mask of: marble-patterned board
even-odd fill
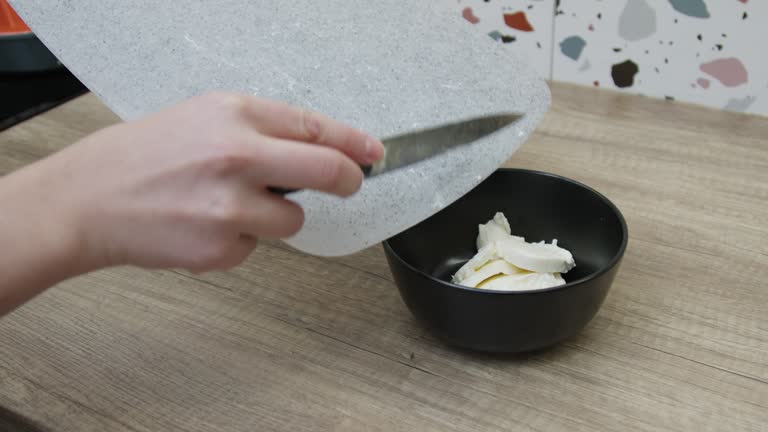
[[[232,90],[266,97],[313,109],[382,137],[483,115],[514,111],[526,115],[519,122],[481,140],[403,169],[366,180],[361,191],[348,200],[306,190],[291,196],[306,210],[306,226],[287,242],[303,251],[319,255],[340,255],[352,253],[383,240],[423,220],[453,202],[495,171],[528,137],[548,109],[550,95],[546,83],[525,63],[484,34],[476,33],[448,3],[392,0],[302,0],[280,1],[225,0],[213,1],[187,0],[162,1],[152,0],[11,0],[12,5],[58,58],[123,119],[133,119],[199,93],[217,89]]]
[[[764,45],[768,39],[768,1],[760,0],[560,0],[557,5],[553,51],[553,79],[606,88],[619,89],[650,96],[690,102],[729,110],[768,114],[768,56]]]
[[[552,63],[552,43],[555,0],[504,0],[500,1],[478,0],[450,0],[456,2],[457,11],[461,14],[465,21],[473,25],[477,30],[488,35],[506,48],[512,50],[538,72],[542,77],[550,78]]]

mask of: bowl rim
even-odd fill
[[[575,180],[556,174],[536,170],[501,167],[495,171],[484,181],[499,172],[506,173],[513,172],[533,174],[551,177],[574,185],[582,188],[593,194],[607,205],[617,215],[622,233],[622,239],[618,251],[604,267],[597,271],[586,276],[559,286],[542,289],[533,289],[510,291],[499,291],[468,287],[439,279],[415,267],[402,258],[392,247],[389,242],[391,238],[384,241],[383,245],[387,252],[408,268],[421,276],[452,288],[491,295],[526,295],[536,293],[544,293],[567,289],[595,279],[613,269],[625,254],[629,239],[628,227],[624,216],[615,204],[604,195],[593,188]]]

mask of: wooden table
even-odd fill
[[[263,245],[243,266],[230,272],[195,276],[179,272],[151,272],[123,267],[99,272],[61,284],[0,322],[0,430],[49,431],[585,431],[768,431],[768,156],[768,119],[554,84],[554,108],[536,133],[509,165],[555,172],[585,182],[606,194],[622,209],[630,225],[631,239],[623,266],[601,312],[578,337],[547,351],[525,355],[486,355],[461,352],[440,344],[415,323],[399,297],[379,246],[339,260],[303,256],[276,242]],[[117,120],[90,94],[0,135],[0,175],[43,156]]]

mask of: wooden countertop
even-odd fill
[[[440,344],[415,323],[398,294],[379,246],[343,259],[323,259],[299,254],[278,243],[263,244],[245,265],[231,272],[194,276],[180,272],[151,272],[128,268],[109,269],[63,283],[0,322],[0,430],[100,431],[596,431],[768,431],[768,119],[555,84],[553,109],[535,135],[513,158],[509,165],[553,172],[579,180],[603,192],[621,208],[629,223],[631,239],[621,271],[600,313],[578,337],[547,351],[524,355],[482,355],[458,351]],[[117,119],[90,94],[0,134],[0,175],[40,158]]]

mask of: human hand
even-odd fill
[[[303,224],[303,210],[292,201],[267,191],[268,186],[295,189],[313,189],[347,197],[359,189],[363,176],[358,164],[371,164],[384,156],[381,141],[320,115],[272,101],[234,94],[216,93],[197,97],[140,120],[109,127],[22,171],[36,188],[30,195],[36,195],[42,212],[56,212],[62,228],[73,231],[78,256],[91,268],[125,264],[149,268],[182,268],[197,272],[227,268],[237,265],[251,253],[259,237],[284,238],[296,233]]]

